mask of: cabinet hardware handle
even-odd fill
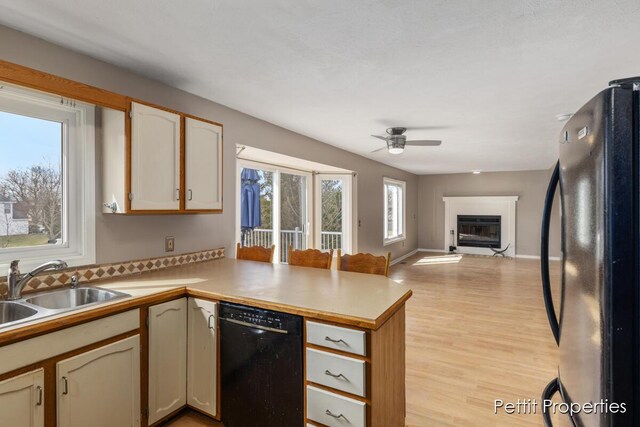
[[[177,197],[176,200],[180,200],[180,189],[178,188],[176,188]]]
[[[347,377],[340,373],[341,374],[334,374],[328,370],[325,370],[324,374],[332,377],[335,378],[342,378],[347,381],[349,381]]]
[[[37,386],[36,389],[36,406],[41,406],[42,404],[42,388],[41,386]]]
[[[343,343],[343,344],[348,346],[347,341],[346,343],[343,339],[339,339],[337,340],[333,339],[328,336],[325,336],[325,340],[334,343]]]
[[[188,200],[192,200],[192,190],[190,189],[188,190],[189,194]]]
[[[66,376],[63,376],[62,378],[64,385],[64,389],[62,393],[64,395],[68,395],[68,380]]]
[[[349,420],[341,413],[338,415],[333,414],[329,409],[326,409],[325,414],[332,417],[337,419],[342,418],[347,421]]]
[[[210,329],[214,329],[214,326],[212,326],[211,321],[214,317],[214,315],[210,315],[208,318],[208,328]]]

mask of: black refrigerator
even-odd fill
[[[559,140],[559,161],[553,173],[545,201],[542,228],[541,261],[544,298],[551,328],[559,348],[558,376],[543,391],[542,398],[548,400],[559,391],[562,403],[575,404],[576,413],[558,416],[568,417],[576,427],[640,426],[639,394],[640,390],[639,312],[640,174],[640,77],[614,81],[573,115],[563,128]],[[549,276],[548,248],[551,208],[557,187],[560,194],[562,267],[560,301],[553,301]],[[545,426],[552,426],[549,411],[543,414]],[[593,411],[589,403],[598,404],[599,410]]]

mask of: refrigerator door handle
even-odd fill
[[[556,378],[547,385],[543,391],[542,396],[542,404],[543,408],[542,413],[544,423],[544,427],[553,427],[553,426],[549,412],[544,410],[544,404],[546,400],[550,400],[555,393],[559,391],[559,385],[558,378]]]
[[[541,232],[541,248],[540,252],[541,262],[540,261],[541,269],[542,287],[546,311],[549,323],[556,342],[558,345],[560,336],[558,320],[555,313],[551,288],[551,284],[549,270],[549,234],[551,215],[554,197],[559,181],[559,160],[553,171],[551,179],[549,183],[545,199],[543,213]]]

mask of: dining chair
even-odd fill
[[[293,250],[293,248],[290,244],[288,252],[288,264],[294,266],[300,266],[325,269],[330,269],[332,261],[333,253],[332,249],[327,252],[323,252],[317,249],[297,250]]]
[[[337,256],[337,269],[341,271],[346,271],[389,276],[389,270],[391,253],[389,251],[386,256],[376,256],[369,253],[359,253],[352,255],[346,254],[342,256],[340,248],[338,249]]]
[[[247,260],[271,263],[273,262],[273,257],[275,245],[273,245],[269,248],[259,246],[243,247],[237,242],[237,251],[236,258],[239,260]]]

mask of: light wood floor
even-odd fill
[[[539,278],[539,260],[528,260],[420,253],[391,268],[391,277],[413,290],[414,294],[407,304],[407,364],[407,426],[457,426],[542,426],[541,415],[493,415],[494,400],[515,401],[519,399],[539,399],[544,386],[555,377],[557,362],[556,348],[546,319]],[[173,427],[190,427],[216,425],[190,411],[168,424]],[[554,265],[554,280],[557,284],[558,265]]]

